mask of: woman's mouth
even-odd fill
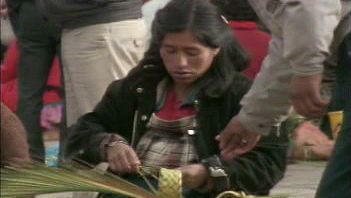
[[[190,72],[176,71],[178,72],[173,72],[173,77],[177,79],[188,79],[192,77],[192,73]]]

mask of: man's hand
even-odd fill
[[[206,183],[207,183],[207,180],[209,180],[209,175],[207,170],[205,166],[201,164],[193,164],[189,165],[178,168],[182,173],[182,180],[183,186],[187,187],[191,189],[195,189],[201,186]]]
[[[236,116],[231,119],[231,121],[227,124],[226,128],[215,138],[219,141],[219,146],[221,150],[221,155],[223,159],[228,160],[229,160],[236,156],[241,155],[249,151],[255,147],[260,138],[260,135],[256,133],[252,132],[249,131],[245,129],[239,120],[237,116]]]
[[[0,17],[5,18],[8,16],[8,10],[6,0],[0,0]]]
[[[296,112],[308,118],[316,118],[320,117],[325,114],[327,106],[328,106],[329,102],[321,99],[320,90],[322,76],[319,74],[315,75],[303,77],[296,77],[298,76],[293,77],[290,86],[290,94],[291,100]]]
[[[126,144],[122,143],[118,143],[113,146],[109,148],[108,147],[106,151],[107,153],[107,162],[109,163],[109,167],[112,171],[120,174],[129,173],[136,173],[137,171],[138,166],[140,166],[140,161],[132,147]]]

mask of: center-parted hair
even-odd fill
[[[209,70],[203,78],[210,78],[211,82],[206,92],[210,91],[211,92],[220,89],[225,89],[231,83],[233,76],[233,72],[241,71],[247,67],[248,63],[248,56],[234,38],[230,29],[223,18],[219,13],[216,7],[208,0],[172,0],[162,9],[157,12],[151,28],[152,34],[149,48],[145,53],[143,60],[141,61],[141,65],[152,64],[159,66],[164,67],[160,54],[160,48],[163,40],[167,34],[171,33],[190,32],[198,41],[200,43],[209,48],[220,48],[220,51],[215,58]]]

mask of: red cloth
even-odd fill
[[[17,107],[17,80],[13,79],[15,80],[11,80],[5,83],[1,83],[1,102],[5,105],[14,113]]]
[[[16,111],[18,94],[17,91],[17,67],[19,60],[19,52],[16,39],[10,43],[6,52],[4,60],[1,66],[1,101],[7,106],[8,106],[11,111]],[[58,58],[54,58],[52,66],[48,78],[47,85],[55,88],[60,89],[61,87],[60,77],[61,73]],[[51,90],[45,92],[43,96],[43,104],[56,103],[61,102],[62,100],[58,92]]]
[[[175,91],[172,89],[173,90],[169,90],[167,94],[164,106],[162,107],[160,111],[155,114],[160,118],[164,120],[177,120],[195,114],[195,110],[194,107],[190,106],[183,107],[181,106],[182,102],[178,100],[177,100]]]
[[[267,55],[270,37],[270,35],[262,31],[258,30],[256,23],[252,22],[244,21],[230,21],[228,25],[232,28],[233,34],[234,36],[248,53],[249,53],[251,60],[249,67],[245,71],[244,69],[243,74],[247,77],[253,80],[256,76],[256,74],[260,71],[261,65],[266,55]]]
[[[2,64],[0,68],[1,68],[1,84],[16,79],[16,71],[17,73],[16,66],[19,61],[19,54],[17,48],[17,43],[16,41],[12,41],[9,45],[5,54],[5,56]]]

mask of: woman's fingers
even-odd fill
[[[110,167],[111,170],[113,171],[121,174],[126,173],[132,173],[136,172],[139,165],[140,165],[140,161],[137,156],[133,149],[130,146],[121,144],[110,149],[109,152],[108,160]]]

